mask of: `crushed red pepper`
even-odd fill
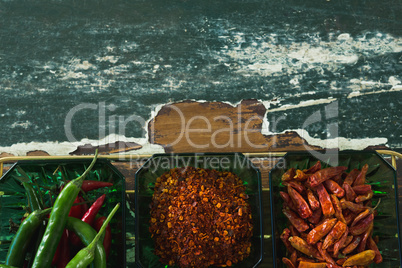
[[[159,256],[162,263],[182,267],[207,267],[212,265],[221,267],[230,266],[241,261],[249,255],[251,250],[251,240],[253,229],[251,210],[242,180],[232,172],[221,172],[216,170],[190,167],[182,168],[174,168],[160,176],[156,182],[151,207],[150,231],[155,243],[155,254]]]

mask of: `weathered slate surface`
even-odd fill
[[[0,95],[3,103],[0,107],[1,131],[0,152],[22,155],[51,146],[57,149],[53,154],[68,154],[88,143],[94,146],[132,139],[143,139],[148,128],[146,124],[160,105],[193,100],[208,103],[236,104],[251,98],[263,101],[269,109],[264,120],[271,123],[269,131],[281,135],[285,144],[280,146],[298,149],[299,144],[291,144],[297,137],[288,133],[302,129],[319,141],[328,138],[328,122],[324,121],[304,127],[304,122],[317,111],[322,111],[330,104],[336,104],[339,113],[332,119],[339,124],[338,136],[344,138],[348,148],[355,149],[367,145],[386,145],[393,149],[401,148],[402,140],[398,132],[401,127],[400,113],[402,88],[401,66],[400,62],[402,33],[400,14],[402,7],[397,1],[324,1],[320,0],[292,1],[275,0],[171,1],[160,0],[142,1],[89,0],[77,1],[44,0],[40,1],[0,0]],[[271,138],[254,133],[253,141],[272,149]],[[121,126],[115,121],[129,119],[133,114],[142,120]],[[231,150],[249,149],[241,138],[242,144],[235,143]],[[120,139],[107,140],[108,135],[123,133]],[[77,140],[74,148],[58,145]],[[263,109],[249,106],[250,111],[255,111],[260,117]],[[70,124],[73,137],[67,136],[65,127]],[[26,148],[34,141],[37,148]],[[229,141],[221,139],[221,145]],[[160,136],[158,143],[164,143]]]

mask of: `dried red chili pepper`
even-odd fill
[[[326,262],[333,265],[336,265],[336,263],[333,259],[328,253],[325,249],[322,248],[322,242],[318,242],[317,244],[317,248],[319,252]]]
[[[346,260],[348,258],[340,258],[335,262],[339,265],[343,265],[343,264]]]
[[[359,185],[352,187],[352,188],[355,193],[359,195],[363,195],[371,191],[372,191],[372,189],[371,185],[367,184],[361,184],[363,185]]]
[[[364,251],[366,248],[367,242],[369,237],[371,237],[373,228],[373,223],[371,223],[368,229],[363,233],[361,241],[357,248],[357,251],[360,252]]]
[[[344,172],[336,176],[331,178],[331,180],[335,181],[338,185],[339,185],[343,184],[344,178],[345,173]]]
[[[375,252],[374,262],[377,264],[382,262],[383,260],[383,258],[377,246],[377,245],[372,237],[369,237],[367,241],[367,247]]]
[[[350,171],[347,175],[344,181],[344,183],[348,184],[348,185],[352,186],[354,181],[360,172],[360,170],[356,169],[354,169]]]
[[[370,215],[370,209],[366,208],[368,209],[366,209],[355,217],[352,223],[351,222],[351,227],[355,226],[359,221],[363,219],[369,215]]]
[[[288,227],[288,228],[290,231],[290,236],[300,236],[300,233],[291,223]]]
[[[334,244],[334,248],[333,255],[336,257],[338,257],[339,251],[344,247],[348,237],[348,227],[347,227],[344,233],[338,241]]]
[[[353,185],[352,186],[362,185],[366,183],[366,176],[368,169],[368,164],[365,164],[362,168],[360,172],[354,181]]]
[[[284,244],[288,251],[289,252],[291,253],[295,251],[293,247],[291,245],[288,239],[291,237],[291,233],[289,229],[287,228],[285,228],[282,233],[281,232],[280,238]]]
[[[299,264],[298,268],[325,268],[327,267],[326,263],[318,263],[307,261],[301,261]]]
[[[325,217],[329,217],[333,215],[334,215],[335,212],[329,195],[325,188],[322,184],[319,184],[316,188],[318,197],[321,205],[322,212]]]
[[[297,169],[296,171],[296,175],[292,178],[298,181],[305,181],[307,180],[309,176],[306,174],[301,170]]]
[[[351,211],[348,209],[343,209],[342,212],[345,219],[347,225],[349,225],[354,219],[357,215],[358,214]]]
[[[283,263],[285,264],[287,268],[295,268],[295,267],[291,260],[285,257],[283,257],[282,260]]]
[[[359,175],[357,175],[357,176],[354,182],[353,181],[353,186],[362,185],[366,183],[366,176],[368,169],[368,164],[365,164],[360,171]]]
[[[375,257],[375,252],[372,250],[367,250],[360,253],[358,253],[348,258],[347,259],[343,264],[342,266],[345,267],[357,265],[361,265],[364,266],[369,264],[372,263]]]
[[[307,257],[303,255],[302,256],[298,256],[297,261],[297,262],[301,263],[299,262],[316,262],[315,260]]]
[[[342,173],[343,172],[347,169],[347,167],[339,166],[337,167],[330,167],[323,169],[320,170],[316,172],[309,177],[308,181],[311,187],[315,187],[326,180],[327,180]]]
[[[349,254],[355,250],[357,248],[361,241],[362,237],[360,236],[354,236],[351,242],[343,249],[342,253],[345,255]]]
[[[284,181],[288,181],[293,179],[296,174],[295,168],[291,168],[289,169],[282,175],[281,180]]]
[[[311,216],[312,214],[312,212],[309,206],[304,198],[294,189],[290,186],[287,187],[287,188],[289,196],[290,196],[294,203],[297,210],[301,218],[305,219]]]
[[[297,192],[301,194],[305,192],[305,187],[301,184],[295,181],[285,181],[287,182],[283,182],[284,187],[285,186],[289,186],[296,190]]]
[[[337,183],[334,181],[330,179],[327,180],[323,182],[323,183],[326,189],[333,194],[335,194],[338,198],[342,198],[345,194],[345,190]]]
[[[305,169],[302,171],[306,174],[312,174],[320,170],[321,168],[321,162],[319,161],[317,161],[316,164],[315,164],[311,167],[309,169]]]
[[[323,249],[327,249],[327,248],[335,243],[343,234],[346,230],[347,229],[347,225],[344,223],[340,221],[338,221],[333,228],[326,237],[322,245]]]
[[[340,268],[342,267],[336,264],[327,263],[326,265],[328,265],[325,267],[330,268]]]
[[[345,191],[345,196],[347,201],[354,202],[356,197],[357,197],[357,196],[353,189],[349,184],[345,183],[343,184],[343,188]]]
[[[290,222],[297,230],[298,231],[302,233],[310,228],[307,223],[294,212],[289,209],[283,209],[283,214],[287,217]]]
[[[297,252],[295,249],[291,254],[290,259],[292,263],[296,268],[297,266],[297,256],[298,258]]]
[[[345,247],[351,243],[354,237],[353,236],[348,234],[348,235],[344,244],[344,248]]]
[[[349,229],[350,233],[355,236],[357,235],[361,235],[363,233],[367,230],[374,219],[374,215],[372,214],[361,220],[355,225]]]
[[[322,211],[320,206],[319,208],[313,211],[313,215],[311,216],[307,219],[310,223],[314,224],[318,224],[320,221],[322,217]]]
[[[289,240],[292,246],[297,250],[308,256],[318,259],[323,260],[323,259],[318,251],[319,250],[317,250],[306,242],[306,241],[301,238],[296,236],[293,236],[289,238]]]
[[[307,243],[310,244],[314,244],[318,242],[322,238],[330,232],[336,223],[337,221],[337,219],[333,218],[331,219],[325,219],[321,224],[317,226],[308,233],[307,238]]]
[[[359,221],[365,218],[371,214],[374,214],[381,201],[381,199],[379,199],[379,200],[374,208],[369,208],[371,207],[366,208],[366,209],[356,216],[351,224],[351,227],[355,226]]]
[[[363,195],[359,195],[355,198],[355,202],[358,203],[366,201],[372,199],[372,198],[374,195],[373,191],[369,191],[369,192]]]
[[[343,200],[340,200],[341,205],[342,209],[348,209],[353,212],[355,213],[359,213],[365,210],[366,209],[362,204],[358,204],[348,201],[341,199]]]
[[[316,197],[312,191],[311,189],[307,189],[306,192],[307,190],[307,199],[309,203],[311,208],[313,211],[318,209],[319,207],[320,209],[320,204]]]
[[[296,212],[297,210],[295,206],[288,193],[281,191],[280,190],[280,195],[284,202],[284,205],[288,207],[294,211]]]
[[[342,212],[342,210],[340,202],[336,195],[333,194],[331,195],[330,196],[335,212],[335,217],[340,221],[346,224],[347,224]]]

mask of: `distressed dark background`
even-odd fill
[[[96,107],[79,110],[71,120],[73,133],[77,141],[86,138],[96,140],[113,133],[119,133],[127,137],[145,137],[145,122],[158,105],[185,100],[223,101],[235,104],[244,99],[257,99],[270,104],[266,120],[271,123],[266,131],[277,133],[294,129],[302,129],[306,119],[316,111],[325,109],[328,100],[338,104],[338,115],[330,121],[337,123],[339,136],[348,139],[371,138],[374,144],[383,144],[384,138],[388,147],[395,150],[402,148],[400,111],[402,107],[401,75],[402,47],[402,0],[384,1],[261,1],[91,1],[34,1],[2,0],[0,4],[0,97],[2,101],[0,108],[0,146],[6,148],[20,142],[58,142],[69,141],[64,128],[66,117],[73,108],[81,104],[90,103]],[[324,120],[304,128],[313,138],[324,139],[328,137],[328,122]],[[127,118],[133,115],[144,120],[130,121],[123,129],[119,129],[118,118]],[[308,101],[319,101],[314,105],[287,109],[288,105],[297,105]],[[103,104],[106,110],[103,115],[98,113]]]

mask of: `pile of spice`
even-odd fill
[[[230,266],[241,261],[249,255],[251,248],[251,239],[253,231],[251,208],[247,201],[248,196],[245,192],[245,187],[241,179],[233,173],[216,171],[218,170],[189,167],[175,168],[165,173],[157,179],[151,205],[150,231],[155,243],[155,254],[159,256],[162,263],[182,267]]]
[[[315,165],[305,171],[293,168],[287,170],[282,177],[282,184],[286,187],[286,191],[281,191],[280,194],[283,200],[283,212],[289,221],[288,227],[284,229],[280,237],[287,248],[287,256],[282,259],[283,263],[289,268],[302,267],[366,267],[372,263],[380,263],[384,260],[377,246],[378,237],[373,237],[374,218],[376,214],[376,207],[372,207],[372,200],[374,193],[370,185],[366,181],[366,176],[368,169],[368,164],[364,165],[361,170],[356,169],[346,172],[347,167],[328,167],[321,170],[321,163],[319,160]]]

